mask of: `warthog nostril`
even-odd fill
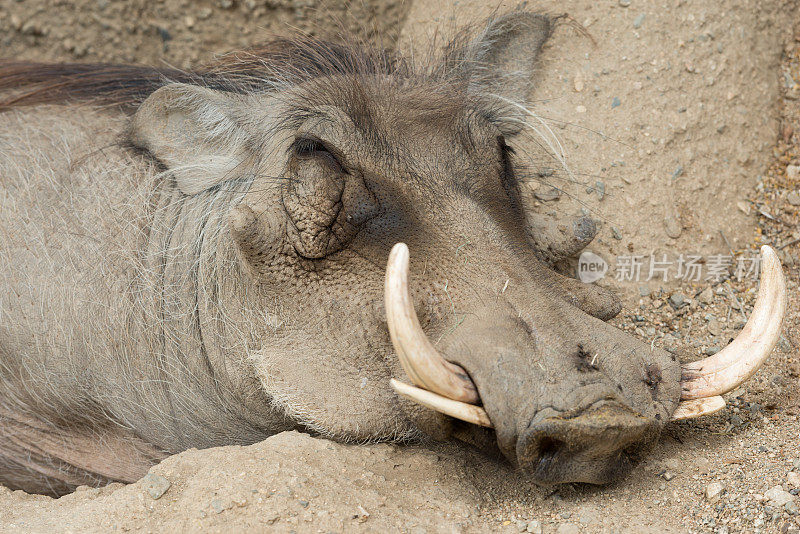
[[[563,441],[547,437],[543,437],[538,444],[538,457],[536,469],[539,470],[545,470],[550,468],[549,464],[557,457],[559,452],[565,445]]]
[[[651,443],[659,434],[656,422],[635,413],[625,406],[613,401],[602,401],[576,416],[567,418],[551,417],[530,425],[519,439],[517,445],[517,462],[537,483],[550,484],[571,481],[594,483],[606,483],[619,477],[634,464],[642,449]]]

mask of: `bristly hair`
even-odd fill
[[[191,70],[163,67],[101,63],[42,63],[0,60],[0,112],[9,108],[45,104],[64,104],[80,102],[119,106],[128,112],[134,111],[143,100],[160,87],[172,82],[190,83],[214,89],[237,93],[272,91],[286,88],[320,77],[342,75],[372,76],[381,75],[401,84],[412,81],[452,85],[466,82],[466,74],[474,77],[486,69],[478,60],[482,55],[476,47],[482,41],[473,39],[477,26],[468,26],[460,29],[449,43],[436,52],[434,42],[425,54],[415,54],[413,65],[402,55],[341,35],[329,41],[305,34],[287,38],[278,38],[260,45],[222,55],[211,62]],[[554,16],[550,20],[555,23],[564,16]]]
[[[41,63],[0,60],[0,92],[11,93],[4,100],[0,100],[0,111],[15,107],[43,104],[62,104],[78,102],[89,102],[104,105],[119,105],[131,112],[156,89],[170,82],[190,83],[220,90],[238,93],[269,91],[323,76],[352,74],[408,77],[411,73],[410,67],[402,57],[396,54],[359,43],[331,42],[304,35],[292,38],[281,38],[250,48],[223,55],[210,63],[193,70],[101,63]]]

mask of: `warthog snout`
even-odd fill
[[[635,413],[629,408],[618,402],[601,401],[573,417],[553,416],[532,423],[517,442],[517,461],[521,468],[532,476],[538,483],[549,484],[576,481],[600,484],[617,478],[636,462],[640,454],[659,434],[659,427],[655,421]]]
[[[426,338],[414,311],[408,278],[409,250],[402,242],[394,247],[387,266],[385,299],[389,332],[403,368],[416,387],[392,380],[396,392],[426,407],[473,424],[492,428],[500,451],[539,484],[571,482],[608,483],[625,473],[657,438],[667,421],[704,415],[725,407],[719,395],[735,388],[761,365],[777,339],[786,299],[783,275],[775,253],[766,246],[762,251],[762,284],[753,314],[742,334],[717,356],[681,366],[673,354],[644,343],[576,307],[570,306],[532,286],[490,297],[480,296],[454,329],[442,337],[437,347]]]

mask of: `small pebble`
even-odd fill
[[[664,219],[664,227],[667,234],[670,238],[676,239],[681,236],[682,230],[681,225],[678,220],[674,217],[670,215]]]
[[[541,191],[543,190],[538,190],[534,192],[534,196],[540,201],[547,202],[557,200],[560,196],[560,192],[558,188],[552,187]]]
[[[622,234],[618,228],[614,226],[611,227],[612,236],[617,240],[622,240],[623,237]]]
[[[641,14],[640,14],[634,19],[633,26],[636,29],[640,28],[645,18],[645,14],[643,13]]]
[[[526,532],[532,534],[542,534],[542,526],[540,521],[536,520],[532,520],[528,522]]]
[[[221,513],[226,510],[230,509],[232,506],[232,502],[226,501],[225,502],[218,498],[216,498],[211,501],[211,507],[217,514]]]
[[[707,485],[704,492],[705,499],[713,503],[717,501],[724,490],[723,484],[719,482],[714,482]]]
[[[779,485],[778,485],[771,488],[764,493],[764,497],[768,500],[770,505],[774,507],[779,508],[790,502],[794,502],[794,496],[787,492]]]
[[[621,104],[620,98],[615,96],[612,100],[611,107],[612,109],[620,106]]]
[[[682,307],[685,303],[685,298],[683,294],[677,292],[672,294],[669,298],[669,302],[671,306],[675,309]]]
[[[571,523],[561,523],[554,532],[557,534],[580,534],[580,528],[577,524]]]
[[[598,200],[603,200],[605,193],[605,183],[602,181],[596,181],[594,190],[597,194],[598,198]]]
[[[699,294],[698,299],[701,303],[706,304],[711,304],[713,301],[713,291],[711,287],[708,287]]]
[[[787,476],[787,483],[789,487],[796,488],[800,488],[800,473],[796,472],[790,472]]]
[[[153,473],[147,473],[141,480],[142,484],[149,495],[155,500],[156,500],[163,496],[166,491],[171,487],[170,481],[164,477]]]
[[[631,0],[619,0],[619,2],[618,2],[621,7],[629,7],[631,3]]]
[[[787,196],[787,201],[793,206],[800,206],[800,192],[796,191],[791,191]]]
[[[723,330],[723,325],[718,320],[714,319],[707,324],[707,328],[710,334],[717,336],[721,334]]]
[[[786,174],[788,178],[792,179],[796,179],[800,177],[800,166],[796,165],[788,165],[786,168]]]

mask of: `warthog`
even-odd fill
[[[536,134],[535,121],[524,105],[540,50],[558,19],[516,11],[492,19],[473,37],[460,36],[425,66],[415,65],[396,54],[309,38],[284,39],[224,57],[193,72],[101,64],[0,63],[0,87],[5,93],[0,140],[0,483],[27,491],[62,494],[80,485],[135,480],[166,456],[189,448],[251,443],[287,429],[299,429],[338,440],[356,442],[454,437],[502,454],[538,483],[610,482],[634,464],[670,420],[708,413],[725,405],[719,396],[751,375],[775,344],[785,304],[785,287],[776,254],[765,247],[761,290],[754,315],[742,335],[720,354],[682,368],[672,353],[654,348],[605,323],[621,310],[619,301],[607,290],[556,273],[552,263],[579,251],[594,237],[595,225],[588,217],[551,224],[531,206],[519,187],[553,163],[548,149],[514,152],[515,137]]]

